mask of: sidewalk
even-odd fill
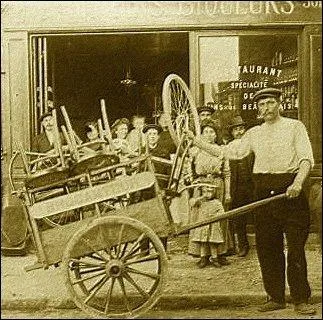
[[[194,308],[203,308],[226,305],[239,306],[264,303],[266,297],[263,287],[255,248],[253,246],[247,257],[243,258],[232,256],[228,258],[232,265],[220,268],[208,267],[201,269],[197,268],[196,263],[197,259],[186,255],[187,238],[182,236],[169,241],[169,271],[167,277],[167,284],[156,306],[157,309]],[[32,264],[35,260],[35,256],[30,254],[24,257],[6,257],[2,256],[1,307],[5,309],[17,310],[55,308],[75,308],[74,304],[69,296],[65,287],[61,268],[51,267],[47,270],[40,269],[29,272],[24,271],[24,266]],[[312,291],[312,303],[321,303],[322,295],[322,257],[318,243],[308,243],[306,247],[306,253],[308,265],[308,276]],[[286,290],[287,298],[290,294]]]

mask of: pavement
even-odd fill
[[[169,267],[167,282],[164,290],[155,307],[159,309],[188,309],[205,308],[217,306],[230,306],[235,307],[265,303],[266,295],[262,283],[259,266],[255,249],[253,244],[247,257],[241,259],[235,255],[228,258],[231,264],[220,268],[210,266],[200,270],[196,265],[197,259],[187,255],[187,236],[180,236],[170,240],[168,245]],[[64,309],[76,308],[65,287],[61,268],[52,266],[47,270],[39,269],[28,272],[24,270],[24,266],[33,264],[37,258],[33,253],[25,256],[13,257],[1,256],[1,308],[7,310],[45,309],[60,308]],[[311,303],[318,303],[322,302],[322,252],[314,234],[308,241],[306,247],[306,254],[308,265],[308,277],[312,290]],[[290,300],[288,289],[286,290],[287,302]],[[251,234],[250,242],[254,241]]]

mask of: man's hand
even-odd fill
[[[226,195],[224,200],[224,204],[227,205],[229,205],[230,204],[232,200],[230,195]]]
[[[295,183],[291,184],[287,189],[286,192],[287,197],[290,198],[294,198],[298,197],[302,189],[302,186],[300,184]]]

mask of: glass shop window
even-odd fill
[[[281,111],[284,116],[298,118],[299,99],[298,80],[298,55],[297,34],[287,35],[250,35],[228,36],[199,36],[199,77],[198,106],[209,105],[215,109],[214,117],[220,120],[224,136],[228,135],[226,127],[233,115],[240,114],[249,127],[253,126],[259,123],[257,106],[252,100],[254,94],[257,90],[267,87],[275,87],[281,89],[282,93],[281,100]]]

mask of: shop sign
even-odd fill
[[[312,21],[311,13],[321,15],[322,1],[174,1],[169,4],[163,1],[153,1],[149,2],[143,1],[141,5],[136,1],[130,1],[126,3],[124,2],[119,3],[123,7],[125,11],[134,10],[145,12],[145,15],[157,17],[167,16],[190,17],[194,18],[195,16],[204,17],[211,17],[221,18],[221,16],[260,16],[265,19],[271,16],[274,21],[277,17],[295,16],[296,20],[305,21]]]
[[[93,26],[97,28],[136,27],[170,27],[190,26],[199,27],[216,25],[241,24],[294,23],[298,24],[307,23],[322,23],[322,1],[79,1],[76,8],[73,1],[41,1],[37,2],[29,1],[4,1],[2,8],[5,29],[16,28],[40,28],[61,29],[70,27],[81,28]]]
[[[296,2],[298,1],[218,1],[192,2],[188,3],[184,2],[178,2],[178,15],[192,15],[197,14],[210,16],[219,15],[268,15],[272,14],[281,15],[291,15],[299,8],[320,8],[322,4],[321,1],[301,1],[302,3],[300,7]]]

